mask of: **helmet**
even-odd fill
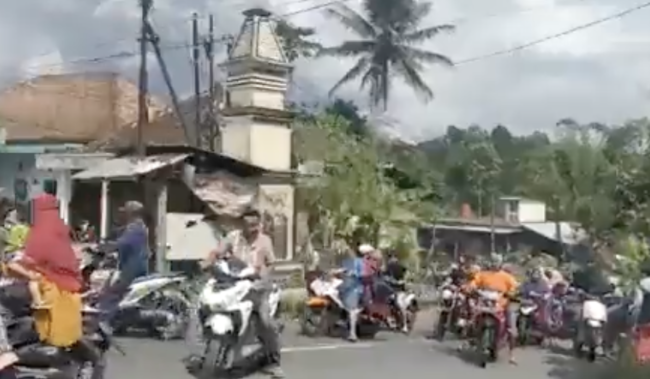
[[[490,256],[489,263],[488,265],[490,269],[501,269],[504,261],[504,259],[502,255],[497,253],[492,253]]]

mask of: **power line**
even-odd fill
[[[88,58],[83,58],[55,63],[30,65],[25,68],[28,69],[37,69],[53,67],[60,67],[66,65],[88,64],[99,63],[119,59],[133,58],[140,53],[134,51],[125,51],[103,56]],[[325,8],[338,3],[343,3],[351,0],[339,0],[337,1],[332,1],[291,12],[280,15],[272,16],[272,19],[276,21],[281,20],[284,18]],[[169,51],[191,48],[193,46],[187,42],[183,42],[161,47],[162,50]],[[230,35],[225,35],[218,38],[216,42],[226,42],[232,38]],[[301,3],[308,0],[300,0]],[[297,4],[298,0],[295,1]]]
[[[132,39],[132,35],[127,37],[123,37],[115,40],[100,42],[93,45],[93,48],[97,48],[109,46],[118,43],[130,41]],[[287,6],[292,5],[299,4],[312,1],[321,1],[319,0],[295,0],[284,3],[276,4],[279,6]],[[32,57],[32,59],[36,59],[45,57],[57,52],[49,50],[50,51],[43,52]],[[225,2],[222,0],[221,5],[226,4],[232,6],[236,6],[245,4],[247,0],[243,2],[238,2],[236,1],[231,3],[226,0]],[[191,22],[192,20],[191,16],[181,20],[177,20],[173,23],[180,22]],[[203,19],[208,17],[204,15],[200,15],[198,19]],[[57,63],[58,64],[46,64],[46,67],[51,65],[55,66],[61,64]],[[85,60],[87,59],[79,59],[79,61]],[[115,57],[112,59],[121,58],[119,57]],[[38,67],[42,67],[39,64]],[[345,1],[350,1],[348,0],[342,0]]]
[[[650,1],[649,1],[624,10],[617,13],[582,24],[563,31],[516,46],[512,48],[501,50],[486,54],[465,59],[455,62],[456,66],[484,60],[520,51],[536,45],[572,34],[576,32],[591,28],[600,24],[622,18],[628,15],[641,10],[650,6]]]

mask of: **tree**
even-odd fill
[[[315,35],[315,30],[311,28],[298,27],[293,25],[287,21],[283,20],[278,20],[275,29],[276,34],[279,38],[286,57],[289,62],[293,62],[301,57],[309,58],[315,56],[322,47],[320,44],[309,40],[309,38]]]
[[[374,239],[378,226],[387,220],[396,205],[396,193],[389,182],[381,173],[379,159],[371,141],[350,138],[348,133],[349,127],[346,120],[341,117],[328,114],[315,117],[311,122],[304,123],[296,128],[297,133],[303,133],[302,147],[298,153],[303,161],[322,161],[324,168],[323,175],[311,186],[302,191],[302,204],[304,209],[308,209],[312,216],[312,228],[321,228],[321,233],[328,235],[325,240],[331,240],[334,236],[349,240],[353,238],[367,238]]]
[[[368,89],[372,106],[381,106],[386,109],[390,93],[392,75],[398,75],[419,95],[426,100],[433,99],[433,92],[423,79],[421,73],[426,63],[440,64],[451,67],[453,63],[449,57],[412,46],[428,40],[442,32],[450,32],[454,30],[453,25],[440,25],[419,29],[419,25],[431,10],[431,3],[412,0],[363,0],[364,16],[341,4],[326,11],[329,15],[337,19],[346,27],[356,34],[359,39],[344,42],[339,46],[324,48],[320,51],[320,55],[358,58],[357,63],[330,89],[330,95],[334,93],[345,83],[361,78],[361,89]]]

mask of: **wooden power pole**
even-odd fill
[[[202,122],[201,117],[201,94],[200,71],[199,65],[200,53],[200,45],[198,29],[198,14],[194,12],[192,19],[192,30],[193,64],[194,87],[195,105],[195,109],[194,122],[192,126],[194,130],[196,141],[194,141],[196,147],[201,147],[201,126]]]
[[[143,132],[145,126],[149,123],[148,98],[148,80],[147,57],[147,45],[149,41],[149,35],[147,26],[149,14],[152,6],[152,0],[140,0],[141,12],[141,26],[140,35],[138,40],[140,47],[140,60],[139,81],[138,104],[138,121],[137,125],[136,150],[138,155],[142,156],[146,155],[146,150]]]
[[[209,66],[209,122],[209,149],[214,152],[216,150],[215,139],[217,137],[218,125],[216,111],[216,107],[214,67],[214,45],[215,41],[214,34],[214,18],[211,13],[209,16],[209,30],[208,37],[205,43],[205,48]]]

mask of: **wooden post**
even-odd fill
[[[168,264],[166,257],[167,250],[166,221],[167,210],[168,192],[167,184],[166,180],[162,179],[155,182],[156,204],[155,218],[156,238],[156,271],[159,273],[164,273],[169,271]]]
[[[100,237],[103,241],[108,237],[109,223],[109,181],[105,179],[101,183],[100,213]]]

